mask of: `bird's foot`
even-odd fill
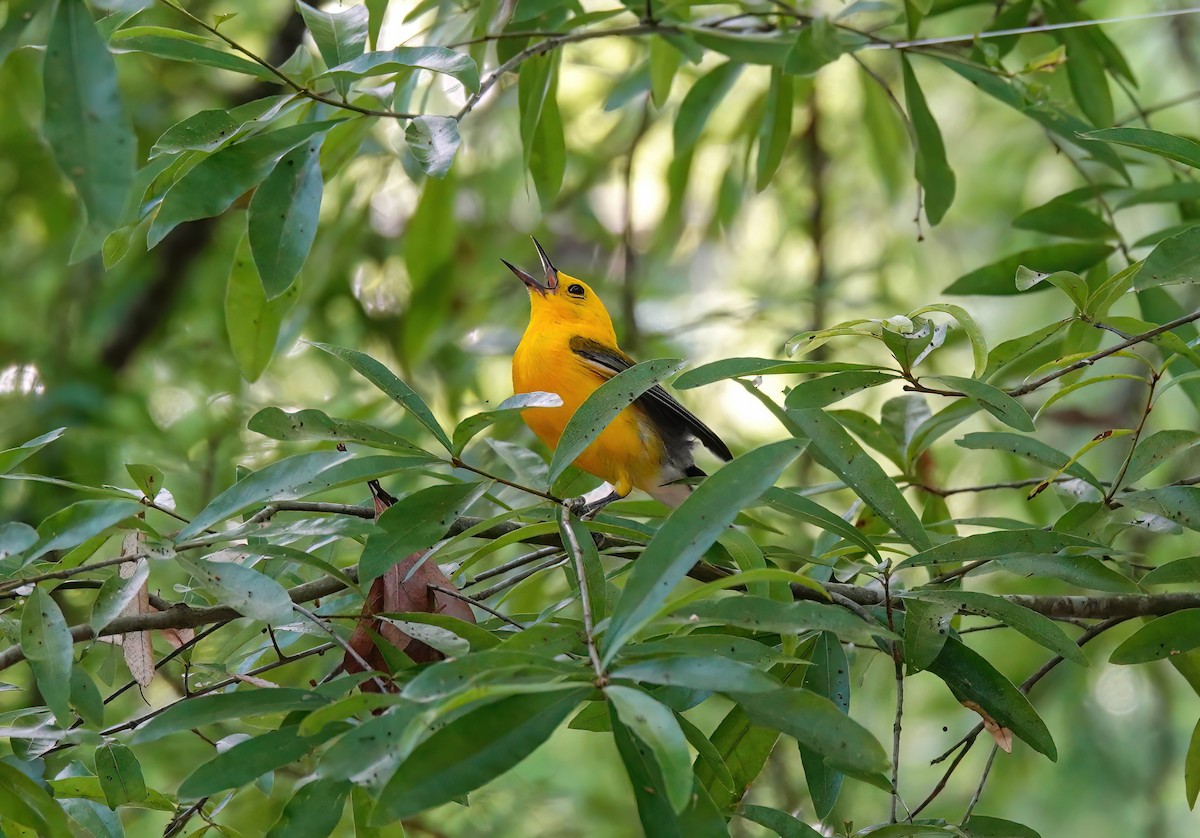
[[[603,494],[594,491],[582,496],[565,499],[563,503],[569,511],[582,520],[590,520],[610,503],[623,497],[610,487],[602,486],[601,490],[608,488],[607,492]]]

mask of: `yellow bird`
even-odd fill
[[[512,374],[515,393],[542,391],[560,395],[562,407],[527,409],[521,413],[525,422],[549,447],[555,448],[570,417],[601,384],[636,363],[619,348],[610,316],[598,296],[586,283],[558,271],[534,238],[544,274],[544,283],[503,259],[505,265],[527,286],[531,303],[530,322],[513,357]],[[609,483],[611,490],[599,496],[588,495],[576,505],[583,514],[593,514],[602,506],[638,488],[671,507],[677,506],[692,492],[689,486],[676,483],[680,478],[706,475],[693,463],[692,446],[696,440],[726,462],[733,457],[723,440],[657,384],[619,414],[573,462],[579,468]]]

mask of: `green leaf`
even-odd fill
[[[222,148],[200,162],[172,184],[163,196],[147,235],[147,245],[152,248],[180,223],[219,215],[271,173],[279,159],[295,148],[339,124],[343,120],[327,120],[303,123],[256,135]]]
[[[609,588],[601,560],[590,530],[583,522],[576,519],[564,506],[558,513],[559,530],[564,547],[568,546],[573,538],[581,554],[579,558],[583,566],[584,580],[575,580],[575,572],[573,564],[569,566],[568,574],[572,581],[572,588],[576,590],[577,584],[583,584],[587,590],[593,623],[598,624],[607,618],[609,611]],[[568,554],[574,559],[573,550],[569,550]]]
[[[312,345],[344,361],[400,405],[410,411],[437,439],[448,451],[452,449],[451,442],[426,404],[415,391],[380,362],[358,351],[321,343],[313,343]]]
[[[1200,793],[1200,722],[1198,722],[1192,733],[1185,759],[1185,766],[1184,773],[1186,798],[1190,809],[1194,809],[1197,798]]]
[[[550,462],[546,485],[551,487],[563,472],[603,431],[617,416],[643,394],[680,369],[682,362],[674,359],[660,359],[639,363],[615,375],[596,388],[570,418],[563,430]]]
[[[933,311],[945,313],[952,317],[965,332],[971,345],[974,363],[974,370],[973,377],[978,378],[982,377],[986,368],[988,352],[986,341],[980,328],[972,316],[963,308],[954,304],[942,303],[936,303],[923,306],[912,312],[909,316],[914,318]]]
[[[812,75],[847,52],[852,52],[867,41],[864,37],[837,28],[825,17],[815,17],[799,34],[784,66],[786,72],[793,75]]]
[[[1133,483],[1148,475],[1161,465],[1178,456],[1200,445],[1200,432],[1178,429],[1170,429],[1157,432],[1141,439],[1138,443],[1125,473],[1125,483]]]
[[[830,631],[849,642],[871,643],[873,638],[890,638],[895,636],[882,625],[866,622],[841,606],[801,600],[786,603],[745,594],[737,596],[693,603],[679,610],[676,615],[691,622],[714,623],[738,627],[760,632],[794,634],[806,631]]]
[[[382,825],[415,815],[425,810],[465,795],[518,764],[552,734],[589,692],[591,688],[510,696],[472,710],[439,728],[404,760],[384,788],[372,816],[372,823]]]
[[[1016,253],[974,270],[956,279],[944,292],[950,294],[974,294],[1000,296],[1021,293],[1012,280],[1018,269],[1023,266],[1044,274],[1051,274],[1060,271],[1084,272],[1106,258],[1113,250],[1112,245],[1091,243],[1066,243],[1040,246]]]
[[[425,173],[433,177],[442,178],[447,174],[461,143],[457,120],[452,117],[425,115],[421,115],[410,121],[405,131],[405,137],[408,148]]]
[[[261,119],[268,118],[280,111],[291,98],[284,96],[262,98],[231,109],[217,109],[200,111],[168,128],[156,141],[149,154],[151,160],[164,155],[174,155],[186,151],[212,152],[234,140],[245,126],[254,126]]]
[[[1193,227],[1159,242],[1143,262],[1142,266],[1133,279],[1133,287],[1139,291],[1164,285],[1200,282],[1200,227]]]
[[[1091,555],[1072,555],[1067,553],[1043,554],[1031,554],[1002,556],[990,562],[981,572],[1001,570],[1025,577],[1036,576],[1056,578],[1079,587],[1117,593],[1135,593],[1140,591],[1138,585]]]
[[[232,517],[256,504],[269,501],[292,500],[302,496],[297,489],[332,468],[353,459],[350,452],[321,451],[292,456],[268,465],[234,484],[208,503],[176,537],[178,543],[197,535],[214,524]]]
[[[1122,665],[1142,663],[1164,659],[1200,647],[1200,609],[1187,609],[1155,618],[1140,628],[1115,649],[1110,658],[1110,663]]]
[[[323,189],[320,161],[321,137],[316,137],[309,142],[296,147],[283,156],[255,192],[249,206],[248,219],[248,236],[250,248],[268,300],[274,300],[290,288],[308,256],[316,234]]]
[[[1111,226],[1096,214],[1072,202],[1058,198],[1040,206],[1026,211],[1013,220],[1013,226],[1018,229],[1030,230],[1064,237],[1082,239],[1106,239],[1116,234]]]
[[[1189,138],[1150,129],[1126,127],[1113,127],[1089,132],[1083,135],[1086,138],[1138,149],[1196,168],[1200,168],[1200,142]]]
[[[126,579],[116,573],[105,579],[94,601],[89,623],[96,634],[121,614],[121,612],[136,596],[149,577],[149,563],[144,559],[135,563],[133,574]]]
[[[70,682],[73,659],[73,643],[70,631],[58,605],[52,597],[41,588],[34,587],[27,600],[21,615],[20,633],[21,647],[32,671],[41,695],[61,726],[68,727],[74,719],[69,708]]]
[[[50,515],[38,525],[38,541],[25,551],[24,562],[26,564],[53,550],[65,550],[73,548],[106,531],[125,520],[136,515],[144,508],[139,502],[130,500],[84,500],[68,506]]]
[[[146,498],[154,499],[163,485],[164,476],[161,470],[154,466],[143,464],[126,464],[126,470],[138,488]]]
[[[145,799],[148,793],[139,762],[131,750],[121,743],[113,742],[99,746],[95,752],[96,771],[107,805],[112,809],[129,802],[139,802]]]
[[[1052,554],[1073,546],[1097,547],[1102,545],[1071,535],[1038,529],[1024,529],[981,533],[955,539],[917,553],[899,563],[895,569],[1006,557],[1016,553],[1043,554]]]
[[[900,490],[877,462],[869,456],[839,423],[822,410],[789,410],[788,414],[811,440],[811,450],[815,460],[843,480],[865,502],[890,524],[901,537],[920,550],[932,545],[917,515],[908,504]]]
[[[792,78],[777,69],[772,71],[770,86],[767,95],[764,116],[758,131],[758,152],[756,162],[756,189],[760,192],[765,189],[778,169],[791,137],[792,115],[794,104],[794,86]]]
[[[849,713],[850,695],[850,674],[849,661],[838,637],[830,632],[821,632],[816,638],[810,654],[811,665],[803,674],[802,687],[828,699],[844,713]],[[825,819],[833,809],[841,790],[843,775],[828,765],[820,754],[803,745],[799,749],[806,782],[818,818]]]
[[[380,516],[376,524],[378,531],[369,537],[359,560],[359,580],[364,585],[383,575],[387,570],[413,553],[430,547],[444,537],[451,524],[490,488],[491,482],[435,485],[418,490],[400,499]]]
[[[1157,187],[1131,190],[1115,204],[1115,209],[1122,209],[1134,206],[1153,203],[1180,203],[1200,200],[1200,183],[1188,181],[1179,181],[1165,184]]]
[[[896,380],[897,376],[892,373],[863,371],[835,373],[800,383],[790,390],[785,400],[785,406],[790,409],[823,408],[855,393]]]
[[[114,51],[133,51],[190,64],[207,66],[252,76],[264,81],[279,81],[270,70],[257,63],[226,51],[224,43],[171,28],[152,26],[127,27],[113,34],[110,43]]]
[[[759,805],[745,804],[735,813],[740,817],[771,830],[782,838],[820,838],[821,834],[791,814],[777,809]]]
[[[104,701],[95,682],[85,668],[80,663],[72,666],[70,688],[70,703],[85,723],[95,728],[104,728]]]
[[[365,6],[351,6],[338,13],[324,12],[298,0],[296,5],[315,41],[319,51],[327,67],[336,67],[354,60],[363,55],[366,46],[369,12]],[[334,83],[339,93],[345,98],[350,88],[350,79],[342,76],[334,76]]]
[[[1052,469],[1063,470],[1068,474],[1083,480],[1100,489],[1102,485],[1096,476],[1077,462],[1071,462],[1070,456],[1034,437],[1005,432],[977,432],[967,434],[954,442],[957,446],[972,450],[992,450],[1003,451],[1021,456]]]
[[[1089,33],[1081,29],[1068,28],[1055,31],[1054,35],[1066,48],[1067,57],[1066,68],[1069,83],[1075,100],[1083,113],[1094,126],[1109,126],[1114,122],[1112,97],[1105,71],[1104,61]],[[1049,23],[1063,23],[1071,18],[1065,3],[1042,3]]]
[[[70,838],[74,834],[70,828],[65,814],[60,804],[49,795],[43,787],[6,760],[0,763],[0,809],[7,823],[28,827],[38,838]]]
[[[925,190],[924,207],[930,224],[936,226],[942,219],[952,203],[955,192],[955,176],[947,161],[941,133],[927,104],[907,56],[901,54],[905,97],[916,140],[915,178]]]
[[[251,568],[239,564],[235,561],[214,561],[206,559],[196,559],[180,554],[175,559],[182,569],[194,576],[200,583],[214,595],[219,603],[230,607],[247,617],[267,623],[281,624],[294,621],[292,602],[285,589],[273,579]]]
[[[1057,750],[1049,731],[1027,698],[1011,682],[980,655],[953,637],[948,637],[941,652],[927,669],[945,683],[959,702],[973,702],[1001,726],[1007,728],[1032,747],[1052,760],[1057,762]]]
[[[722,657],[679,657],[643,661],[622,666],[610,673],[613,679],[626,679],[643,683],[685,687],[696,690],[745,693],[769,691],[781,687],[779,682],[759,669],[746,663]],[[634,726],[626,719],[627,725]]]
[[[978,380],[957,376],[944,375],[933,377],[933,380],[940,381],[963,393],[1002,422],[1019,430],[1031,432],[1036,430],[1031,417],[1021,404],[998,388]]]
[[[671,710],[641,691],[617,685],[610,685],[605,688],[605,695],[615,709],[618,717],[634,736],[648,747],[663,778],[668,801],[676,812],[683,811],[690,799],[693,785],[691,758],[686,739]]]
[[[253,258],[250,235],[242,237],[236,249],[230,270],[224,303],[226,327],[232,353],[242,375],[249,382],[257,381],[275,352],[283,319],[295,302],[299,290],[294,284],[273,301],[268,299],[264,285]]]
[[[71,180],[86,211],[88,227],[101,237],[123,224],[126,202],[133,183],[137,145],[128,114],[120,94],[115,63],[104,40],[97,31],[88,7],[80,0],[60,0],[48,32],[43,70],[45,112],[42,132],[62,172]]]
[[[1166,518],[1192,530],[1200,530],[1200,487],[1192,486],[1169,486],[1161,488],[1122,493],[1120,499],[1122,504]]]
[[[784,361],[760,358],[729,358],[705,364],[681,374],[673,383],[674,389],[690,389],[726,379],[778,374],[797,374],[860,371],[876,371],[882,368],[876,365],[835,362],[805,361]]]
[[[155,741],[170,734],[232,719],[243,720],[252,717],[297,711],[315,710],[329,703],[330,699],[315,691],[280,687],[269,689],[244,689],[237,692],[199,696],[173,704],[136,731],[132,739],[132,744],[143,744]]]
[[[333,834],[342,815],[346,799],[350,793],[353,784],[346,781],[316,780],[297,789],[282,811],[278,819],[267,833],[267,838],[321,838]],[[356,827],[356,835],[365,837],[365,833]]]
[[[0,524],[0,560],[21,553],[37,542],[38,538],[37,531],[26,524],[14,521]]]
[[[1040,838],[1039,833],[1029,827],[1011,821],[993,817],[977,815],[971,815],[959,828],[964,838]]]
[[[888,770],[889,761],[883,748],[871,733],[846,715],[830,700],[806,689],[783,688],[773,692],[731,696],[755,723],[778,730],[796,739],[798,743],[825,758],[827,765],[860,774],[879,774]]]
[[[228,789],[248,785],[260,776],[298,761],[324,741],[340,731],[345,725],[330,725],[316,736],[300,737],[295,726],[288,726],[240,741],[199,766],[181,783],[178,794],[182,799],[193,799],[206,797]]]
[[[649,42],[649,70],[651,82],[651,100],[656,107],[662,108],[670,94],[672,84],[683,55],[665,39],[651,38]]]
[[[39,436],[16,447],[0,451],[0,473],[7,473],[50,443],[61,437],[67,428],[63,427]]]
[[[1078,645],[1052,620],[1036,612],[994,595],[967,591],[919,589],[903,595],[928,602],[953,605],[956,609],[996,619],[1063,658],[1083,666],[1088,666],[1088,660]]]
[[[344,734],[325,751],[320,760],[316,774],[321,779],[377,783],[382,782],[409,751],[399,751],[400,737],[418,713],[419,705],[408,703],[390,709],[382,715],[370,717],[360,725]]]
[[[804,445],[792,439],[762,446],[736,458],[702,483],[665,521],[634,565],[615,608],[604,638],[604,661],[609,663],[625,643],[656,614],[661,603],[697,560],[732,521],[741,509],[755,500],[774,483],[784,468],[799,455]]]
[[[714,771],[706,764],[698,762],[694,767],[697,779],[723,809],[736,805],[762,770],[779,736],[777,731],[752,724],[740,705],[734,705],[710,736],[712,744],[731,778],[727,782],[721,773]]]
[[[424,46],[420,47],[398,47],[390,50],[369,52],[353,60],[331,68],[318,78],[332,77],[352,79],[394,74],[412,68],[423,69],[451,76],[472,92],[478,92],[480,84],[479,72],[475,61],[468,56],[442,46]]]
[[[404,439],[374,425],[358,421],[332,418],[320,410],[310,409],[287,413],[276,407],[268,407],[257,412],[246,425],[249,430],[277,440],[318,440],[350,443],[417,456],[433,456]]]
[[[683,25],[679,27],[701,46],[741,63],[766,65],[778,68],[783,66],[793,48],[795,38],[785,36],[727,31],[718,30],[712,27]]]
[[[673,127],[674,157],[681,158],[695,146],[711,114],[733,85],[744,65],[731,61],[719,65],[697,80],[688,91],[681,104]]]
[[[530,409],[558,407],[562,406],[562,398],[555,393],[537,392],[517,394],[505,400],[494,409],[471,416],[459,423],[453,433],[452,453],[457,456],[461,454],[470,440],[483,430],[514,412]]]
[[[541,116],[528,147],[529,154],[528,167],[543,208],[551,208],[561,187],[566,165],[566,150],[563,123],[558,104],[558,72],[551,75],[541,111]]]
[[[1200,582],[1200,556],[1193,556],[1169,562],[1147,573],[1140,581],[1141,585],[1173,584]]]
[[[951,621],[958,609],[956,605],[927,601],[917,596],[905,602],[904,637],[904,655],[909,675],[926,669],[940,653],[948,635]]]

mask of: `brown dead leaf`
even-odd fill
[[[995,741],[998,747],[1007,753],[1012,753],[1012,746],[1013,734],[1011,730],[1001,725],[977,704],[969,700],[960,702],[967,708],[980,715],[984,728]]]
[[[155,672],[151,639],[149,632],[133,632],[121,635],[117,641],[122,647],[124,659],[134,680],[142,687],[146,687],[152,682]],[[148,613],[152,610],[149,601],[148,584],[143,584],[137,594],[121,612],[121,616],[138,615]],[[132,531],[124,537],[122,544],[122,553],[130,555],[138,553],[145,536],[141,531]],[[122,562],[117,569],[121,578],[132,578],[136,569],[136,562]]]
[[[471,608],[466,602],[435,589],[458,590],[434,561],[422,561],[428,551],[419,551],[411,554],[388,570],[373,582],[363,606],[360,619],[349,641],[350,648],[374,669],[386,672],[391,670],[377,644],[377,638],[405,654],[416,663],[425,663],[444,659],[444,655],[432,647],[409,636],[391,622],[374,618],[378,613],[417,612],[446,614],[471,623],[475,622]],[[377,517],[397,501],[375,481],[370,481],[368,485],[372,493]],[[346,654],[341,667],[350,674],[364,669],[354,655]],[[362,690],[378,691],[378,684],[373,680],[363,683]]]

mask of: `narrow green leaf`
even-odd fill
[[[85,668],[80,664],[76,664],[72,667],[70,687],[70,703],[85,723],[90,726],[98,729],[104,727],[104,701],[95,682]]]
[[[60,726],[68,727],[73,719],[69,706],[71,672],[73,661],[73,643],[68,626],[58,605],[52,597],[41,588],[35,586],[27,600],[21,616],[20,633],[21,645],[43,698]]]
[[[941,652],[927,669],[942,680],[960,702],[973,702],[1001,726],[1009,729],[1018,737],[1053,761],[1057,761],[1057,750],[1049,731],[1027,698],[1011,682],[980,655],[953,637],[948,637]]]
[[[50,443],[61,437],[67,428],[63,427],[39,436],[16,447],[0,451],[0,473],[7,473]]]
[[[1144,261],[1133,281],[1133,287],[1139,291],[1164,285],[1200,282],[1200,227],[1191,227],[1158,243]]]
[[[1114,121],[1112,96],[1105,71],[1104,61],[1089,33],[1081,29],[1067,28],[1056,31],[1054,35],[1066,48],[1067,59],[1066,68],[1068,79],[1074,98],[1080,109],[1092,124],[1101,127],[1112,125]],[[1046,14],[1047,22],[1060,23],[1070,20],[1067,3],[1051,2],[1040,4]]]
[[[1189,181],[1179,181],[1165,184],[1161,186],[1130,190],[1115,204],[1115,209],[1121,209],[1145,204],[1158,203],[1180,203],[1200,200],[1200,183]]]
[[[790,409],[805,409],[826,407],[852,394],[896,380],[896,375],[884,372],[862,371],[860,372],[839,372],[802,382],[790,390],[785,400],[785,406]]]
[[[365,422],[332,418],[320,410],[310,409],[287,413],[276,407],[268,407],[257,412],[246,425],[249,430],[277,440],[319,440],[358,444],[380,449],[418,456],[422,455],[434,457],[408,441],[384,429]]]
[[[253,136],[220,149],[186,172],[165,193],[147,235],[147,245],[152,248],[180,223],[219,215],[229,208],[235,201],[266,178],[280,158],[295,148],[339,124],[343,120],[325,120],[298,124]]]
[[[50,515],[38,525],[38,541],[25,550],[24,565],[53,550],[66,550],[73,548],[106,531],[129,518],[138,514],[144,507],[135,500],[85,500],[70,505]]]
[[[206,797],[225,790],[249,784],[262,775],[288,765],[302,758],[320,744],[342,729],[345,725],[327,726],[318,736],[300,737],[295,726],[288,726],[240,741],[196,768],[180,785],[178,795],[186,800]]]
[[[245,689],[237,692],[199,696],[173,704],[136,731],[132,740],[132,744],[143,744],[155,741],[170,734],[232,719],[241,720],[257,716],[300,711],[314,710],[330,703],[330,699],[315,691],[279,687],[271,689]]]
[[[385,780],[408,751],[401,752],[399,748],[401,735],[418,714],[419,705],[406,703],[390,709],[380,716],[373,716],[335,741],[322,755],[316,773],[319,778],[330,780],[348,780],[375,785]]]
[[[1106,239],[1116,234],[1111,226],[1096,214],[1074,203],[1058,198],[1040,206],[1026,211],[1013,220],[1013,226],[1019,229],[1031,230],[1064,237],[1080,239]]]
[[[297,299],[298,287],[293,284],[274,300],[269,300],[254,260],[250,238],[248,233],[240,241],[235,251],[229,275],[224,303],[226,327],[231,351],[243,377],[252,383],[260,377],[276,351],[283,319]]]
[[[558,103],[558,72],[552,72],[541,110],[541,115],[528,147],[528,168],[543,208],[551,208],[561,188],[566,166],[566,151],[563,122]]]
[[[945,289],[946,294],[1003,296],[1020,293],[1012,280],[1020,266],[1025,266],[1040,273],[1051,274],[1060,271],[1085,272],[1108,256],[1114,249],[1112,245],[1095,243],[1067,243],[1041,246],[1010,255],[961,276]]]
[[[249,206],[248,219],[248,237],[251,250],[268,300],[274,300],[289,289],[307,258],[316,234],[323,189],[320,159],[322,137],[318,136],[285,154],[255,192]]]
[[[426,404],[415,391],[380,362],[358,351],[321,343],[313,343],[312,345],[341,359],[370,381],[392,399],[413,413],[416,418],[431,431],[447,450],[452,450],[452,444]]]
[[[114,809],[123,804],[140,802],[147,797],[147,789],[138,760],[128,747],[120,743],[112,742],[100,746],[95,753],[96,770],[104,796],[109,808]]]
[[[782,488],[772,488],[763,495],[764,500],[774,508],[805,521],[862,548],[878,560],[883,561],[873,541],[852,524],[808,498]]]
[[[812,75],[827,64],[831,63],[845,53],[853,51],[866,42],[864,38],[837,28],[825,17],[815,17],[799,34],[784,66],[786,72],[793,75]]]
[[[959,828],[964,838],[1041,838],[1039,833],[1027,826],[1004,819],[972,814]]]
[[[887,771],[890,763],[883,748],[871,733],[846,715],[830,700],[806,689],[783,688],[774,692],[730,696],[742,706],[751,720],[758,724],[776,729],[796,739],[798,743],[823,756],[829,766],[863,774],[878,774]]]
[[[563,472],[603,431],[617,416],[643,394],[680,369],[683,362],[672,359],[660,359],[639,363],[617,374],[600,385],[573,414],[563,430],[550,462],[546,485],[551,487]]]
[[[1056,578],[1082,588],[1117,593],[1138,593],[1140,589],[1138,585],[1092,555],[1075,555],[1064,553],[1041,554],[1033,553],[1001,556],[990,563],[980,571],[1004,571],[1025,577],[1038,576]]]
[[[804,361],[784,361],[760,358],[731,358],[705,364],[683,373],[671,385],[677,389],[690,389],[727,379],[779,374],[798,374],[881,370],[877,365],[836,362]]]
[[[918,597],[914,597],[905,603],[906,611],[904,621],[904,648],[905,660],[909,675],[926,669],[940,653],[948,635],[951,620],[957,612],[957,605],[926,601]]]
[[[653,617],[661,604],[694,563],[732,521],[741,509],[755,500],[775,482],[782,470],[800,454],[804,444],[794,440],[786,440],[761,447],[736,458],[702,483],[667,519],[634,565],[604,636],[604,661],[610,662],[625,643]]]
[[[442,178],[447,174],[461,143],[457,120],[452,117],[421,115],[410,121],[405,131],[405,137],[408,148],[425,173],[433,177]]]
[[[811,665],[803,674],[802,687],[828,699],[844,713],[849,713],[850,697],[850,676],[849,661],[838,637],[830,632],[821,632],[816,638],[810,654]],[[839,795],[844,776],[827,764],[821,754],[801,744],[799,748],[806,783],[818,817],[825,819],[833,809]]]
[[[572,539],[578,546],[581,553],[580,560],[583,564],[584,578],[581,582],[587,589],[593,624],[598,624],[607,618],[609,611],[609,601],[608,585],[601,560],[590,530],[585,523],[572,516],[567,509],[561,508],[558,515],[559,530],[564,548],[571,544]],[[576,573],[573,560],[567,571],[573,580]],[[572,581],[572,588],[578,583]]]
[[[1168,487],[1124,493],[1120,495],[1122,504],[1166,518],[1192,530],[1200,530],[1200,487],[1192,486],[1168,486]]]
[[[278,819],[267,833],[267,838],[324,838],[334,833],[342,814],[346,800],[353,786],[348,781],[316,780],[297,789],[282,811]],[[364,831],[356,828],[356,835],[365,838]]]
[[[145,464],[126,464],[126,470],[144,496],[150,499],[154,499],[163,485],[164,476],[161,470],[154,466]]]
[[[668,801],[676,812],[681,812],[690,800],[693,784],[691,758],[686,739],[671,710],[642,691],[617,685],[610,685],[605,688],[605,695],[615,708],[617,715],[630,732],[648,747],[663,778]]]
[[[1022,530],[998,531],[971,535],[949,541],[914,554],[897,565],[897,569],[1005,557],[1017,553],[1052,554],[1073,546],[1104,547],[1096,543],[1075,536],[1038,529],[1024,529]]]
[[[1110,658],[1110,663],[1125,665],[1160,660],[1200,647],[1200,609],[1187,609],[1155,618],[1140,628],[1115,649]]]
[[[471,416],[460,422],[453,432],[452,453],[459,456],[470,440],[480,432],[513,412],[531,409],[557,407],[562,406],[562,398],[556,394],[543,392],[517,394],[505,400],[494,409]]]
[[[973,450],[992,450],[1003,451],[1021,456],[1055,470],[1063,470],[1068,474],[1083,480],[1100,489],[1102,485],[1096,476],[1077,462],[1071,462],[1071,457],[1034,437],[1005,432],[977,432],[968,434],[955,441],[956,446]]]
[[[1031,432],[1036,430],[1032,419],[1022,405],[1003,391],[996,387],[978,380],[957,376],[944,375],[933,377],[933,380],[940,381],[961,392],[974,401],[1002,422],[1019,430]]]
[[[1053,621],[1043,615],[994,595],[967,591],[919,589],[904,595],[922,601],[954,605],[956,609],[993,618],[1018,631],[1035,642],[1067,660],[1086,667],[1088,660],[1078,645]]]
[[[105,579],[95,599],[89,621],[93,631],[97,633],[115,619],[136,596],[148,579],[149,571],[149,562],[143,558],[135,564],[133,574],[126,579],[115,573]]]
[[[437,485],[418,490],[400,499],[380,516],[377,522],[378,531],[369,537],[359,560],[359,582],[364,585],[381,576],[391,567],[415,552],[431,547],[445,535],[451,524],[490,488],[490,482]]]
[[[953,200],[956,186],[954,174],[947,161],[941,133],[927,103],[908,59],[901,54],[905,96],[911,122],[916,136],[916,149],[915,176],[925,191],[924,203],[926,215],[931,225],[935,226],[941,221]]]
[[[372,823],[382,825],[415,815],[429,808],[459,798],[515,766],[547,739],[587,695],[591,688],[511,696],[485,705],[460,716],[434,732],[406,758],[384,788],[372,816]]]
[[[724,657],[684,657],[680,656],[656,660],[648,660],[622,666],[611,673],[613,679],[626,679],[643,683],[685,687],[696,690],[749,693],[770,691],[781,686],[778,681],[754,666]]]
[[[820,838],[821,834],[794,816],[778,809],[760,805],[745,804],[739,808],[736,814],[740,817],[767,828],[782,838]]]
[[[137,142],[119,88],[115,64],[106,43],[97,31],[89,10],[82,0],[59,0],[47,38],[43,72],[45,111],[43,133],[61,171],[71,180],[86,211],[88,227],[102,236],[122,225],[127,198],[133,183]]]
[[[671,86],[682,58],[682,54],[665,39],[651,38],[649,42],[649,70],[651,82],[651,100],[656,107],[662,108],[670,94]]]
[[[28,827],[38,838],[71,838],[73,834],[63,809],[58,802],[49,795],[44,788],[9,762],[0,762],[0,810],[4,815],[6,822],[10,821],[15,825]]]
[[[683,617],[692,622],[723,624],[762,632],[794,634],[806,631],[829,631],[848,641],[871,644],[873,638],[890,638],[895,636],[882,625],[866,622],[842,607],[829,604],[801,600],[786,603],[746,594],[690,604],[677,612],[677,616]]]
[[[681,27],[695,42],[708,49],[741,63],[765,65],[782,68],[794,46],[795,38],[786,35],[746,33],[720,30],[709,26],[693,26],[685,25]]]
[[[369,12],[365,6],[350,6],[337,13],[321,11],[301,1],[297,0],[296,5],[315,41],[319,51],[327,67],[337,67],[363,56],[366,46]],[[350,79],[343,76],[334,76],[334,83],[340,94],[346,96],[350,88]]]
[[[278,81],[277,77],[262,65],[227,51],[223,42],[175,29],[155,26],[126,27],[114,33],[109,43],[114,51],[133,51],[194,65],[207,66],[251,76],[264,81]]]
[[[988,352],[986,341],[982,332],[975,320],[964,308],[953,304],[943,303],[924,305],[912,312],[909,316],[914,318],[932,311],[941,312],[952,316],[966,334],[971,345],[975,369],[972,377],[978,378],[982,377],[986,368]]]
[[[331,68],[319,78],[330,77],[336,79],[340,77],[351,79],[394,74],[412,68],[427,70],[447,75],[455,79],[472,92],[478,91],[480,84],[479,72],[475,61],[469,56],[441,46],[423,46],[419,47],[399,47],[389,50],[367,53],[353,60]]]
[[[37,542],[38,535],[35,529],[21,522],[13,522],[0,523],[0,560],[21,553]]]
[[[1087,138],[1138,149],[1196,168],[1200,168],[1200,142],[1189,138],[1144,128],[1122,127],[1113,127],[1089,132],[1083,135]]]
[[[263,98],[231,109],[216,109],[200,111],[168,128],[156,141],[149,154],[151,160],[164,155],[174,155],[186,151],[212,152],[234,140],[244,128],[255,125],[257,121],[275,115],[291,98],[284,96]]]
[[[256,504],[273,500],[291,500],[301,496],[295,490],[333,467],[348,461],[354,456],[350,452],[322,451],[292,456],[268,465],[231,486],[211,501],[176,536],[177,543],[192,538],[214,524],[238,514]]]
[[[1184,773],[1186,798],[1190,809],[1194,809],[1197,798],[1200,793],[1200,722],[1198,722],[1192,733],[1186,755]]]
[[[278,582],[252,568],[241,565],[234,561],[214,561],[206,559],[196,559],[180,554],[175,559],[182,569],[191,574],[214,595],[220,604],[231,607],[247,617],[267,623],[281,624],[291,622],[294,618],[292,602],[285,589]]]
[[[673,129],[674,153],[677,158],[682,157],[695,146],[711,114],[735,82],[743,65],[737,62],[729,61],[714,68],[695,82],[682,101]]]
[[[908,504],[900,490],[877,462],[869,456],[837,421],[821,410],[789,410],[788,414],[811,440],[811,449],[815,460],[843,480],[903,538],[918,549],[925,549],[931,545],[929,538],[916,514]]]

